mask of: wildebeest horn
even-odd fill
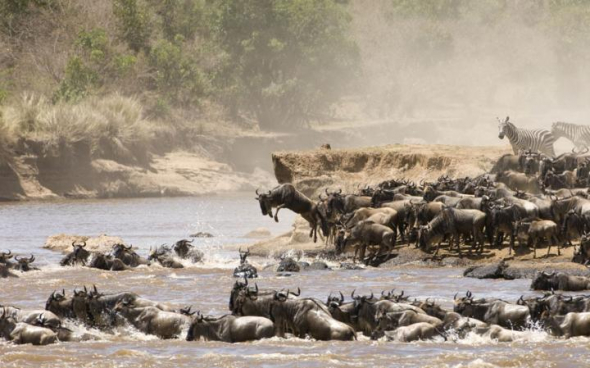
[[[84,292],[87,293],[88,293],[86,286],[84,284]]]
[[[332,293],[331,291],[327,299],[327,304],[329,304],[331,297]]]
[[[472,297],[472,293],[469,291],[467,291],[466,294],[467,297],[470,298]]]
[[[457,298],[458,293],[455,294],[453,299],[456,300]]]
[[[255,283],[255,289],[258,294],[259,289],[257,285],[257,283]]]
[[[50,296],[51,299],[55,299],[55,294],[56,290],[54,290]]]
[[[292,292],[290,293],[296,296],[300,296],[301,291],[299,287],[298,288],[297,290],[299,291],[296,293]]]
[[[325,188],[325,192],[327,196],[328,195],[329,197],[330,193],[328,192],[328,188]]]
[[[93,283],[93,288],[95,293],[98,294],[98,292],[97,288]]]
[[[375,297],[374,296],[373,292],[371,292],[371,296],[367,299],[371,300]]]
[[[80,245],[79,246],[83,248],[87,247],[86,246],[86,241],[82,241],[82,244]]]
[[[256,195],[260,196],[258,187],[255,191]]]
[[[355,290],[357,289],[354,289],[351,294],[351,298],[354,299],[355,299],[354,294],[355,294]]]
[[[342,188],[339,188],[338,194],[341,194],[342,192]]]
[[[129,245],[129,247],[126,247],[123,243],[123,245],[126,249],[131,250],[132,249],[132,245]]]
[[[340,298],[340,302],[341,304],[344,300],[344,297],[342,292],[340,291],[339,291],[341,299]]]
[[[30,257],[28,262],[30,263],[34,262],[35,258],[33,254],[31,254],[31,257]]]
[[[65,289],[62,289],[62,296],[66,297],[65,296]]]
[[[18,255],[16,257],[15,255],[15,260],[18,262],[20,262],[20,258],[21,259]]]

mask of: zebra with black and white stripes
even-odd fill
[[[554,147],[553,146],[556,139],[550,131],[543,129],[522,129],[518,128],[509,121],[509,117],[507,117],[504,122],[499,120],[499,138],[502,139],[507,136],[513,149],[515,155],[518,155],[520,150],[529,150],[542,153],[550,157],[555,157]]]
[[[552,124],[552,134],[556,140],[562,137],[566,138],[572,142],[576,148],[583,148],[590,147],[590,126],[561,122],[556,122]]]

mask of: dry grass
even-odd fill
[[[4,109],[4,120],[5,130],[13,132],[15,136],[44,142],[48,151],[56,147],[71,146],[84,141],[89,144],[92,157],[113,158],[128,162],[144,160],[154,136],[154,124],[143,119],[141,103],[135,99],[116,94],[100,98],[90,98],[77,104],[61,103],[54,105],[44,98],[29,94],[24,94],[16,102]]]

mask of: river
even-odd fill
[[[132,291],[146,298],[178,306],[190,305],[205,314],[216,315],[226,314],[230,291],[234,282],[230,272],[238,263],[236,247],[254,242],[243,235],[256,228],[265,227],[277,235],[289,230],[294,217],[289,211],[281,211],[280,222],[262,216],[251,192],[210,197],[48,202],[4,204],[0,206],[0,247],[24,255],[34,253],[41,271],[22,274],[19,279],[0,279],[0,303],[27,308],[43,308],[50,292],[63,289],[70,295],[74,288],[95,285],[103,292]],[[398,343],[370,340],[361,336],[357,342],[321,342],[309,340],[275,338],[252,343],[232,344],[213,342],[187,342],[182,339],[162,341],[129,328],[120,328],[113,334],[90,331],[100,336],[98,341],[75,343],[60,343],[48,346],[19,346],[0,341],[0,367],[60,367],[73,366],[96,367],[177,367],[181,366],[268,367],[396,366],[411,367],[522,367],[577,367],[590,365],[590,338],[556,339],[532,327],[525,339],[511,343],[501,343],[470,335],[465,340]],[[531,295],[529,280],[475,280],[461,277],[462,269],[449,268],[401,267],[394,269],[311,271],[284,277],[269,270],[261,271],[257,283],[262,288],[301,288],[303,296],[325,300],[328,293],[342,290],[348,298],[353,289],[365,294],[395,288],[419,299],[429,297],[451,309],[454,293],[469,290],[476,296],[489,296],[514,301],[522,295]],[[109,272],[78,267],[61,269],[58,265],[61,254],[41,248],[48,236],[60,233],[91,235],[107,234],[120,236],[145,256],[150,246],[173,242],[197,231],[209,231],[215,237],[199,239],[194,243],[205,252],[206,264],[175,270],[152,266],[121,272]],[[261,269],[275,260],[255,258],[251,261]],[[84,329],[80,326],[69,325],[74,329]]]

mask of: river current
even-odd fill
[[[53,202],[4,204],[0,206],[0,250],[7,249],[22,255],[36,254],[35,264],[42,270],[23,274],[17,279],[0,279],[0,303],[26,308],[43,308],[51,291],[65,289],[69,296],[74,288],[95,285],[103,292],[133,291],[146,298],[179,306],[189,305],[205,314],[222,315],[227,313],[229,294],[233,284],[232,270],[239,262],[236,249],[254,242],[244,235],[255,228],[266,227],[275,235],[288,231],[295,217],[288,210],[281,211],[279,224],[261,214],[251,192],[211,197]],[[533,327],[520,341],[501,343],[471,335],[461,340],[396,343],[370,340],[361,336],[357,342],[320,342],[312,340],[274,338],[250,343],[188,342],[181,338],[177,340],[162,340],[141,333],[131,327],[117,329],[114,334],[89,331],[100,336],[98,341],[58,344],[46,346],[14,345],[0,340],[0,367],[178,367],[182,366],[233,367],[327,367],[337,366],[376,367],[398,366],[403,367],[577,367],[590,366],[590,338],[556,339]],[[392,269],[369,268],[364,270],[307,271],[287,277],[275,274],[271,268],[260,272],[264,266],[275,263],[274,259],[254,258],[250,261],[259,268],[258,285],[262,288],[301,288],[303,296],[325,300],[329,293],[342,291],[348,299],[352,290],[365,294],[395,288],[419,299],[431,298],[451,309],[453,294],[469,290],[476,296],[496,297],[511,301],[536,293],[529,290],[530,280],[476,280],[461,277],[463,269],[446,268],[403,267]],[[199,231],[210,232],[215,237],[196,239],[195,244],[205,252],[206,263],[175,270],[152,266],[121,272],[109,272],[80,267],[62,268],[57,264],[63,255],[41,248],[48,236],[63,233],[95,236],[100,234],[117,235],[133,245],[142,256],[146,256],[150,246],[173,242]],[[70,328],[82,330],[81,326],[69,324]]]

